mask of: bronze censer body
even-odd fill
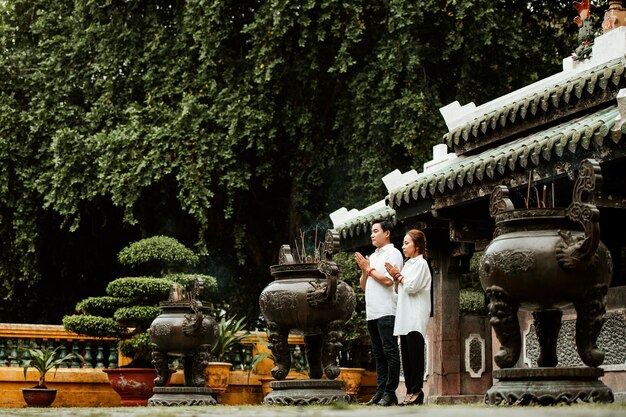
[[[268,337],[275,364],[271,372],[276,381],[269,383],[273,390],[265,399],[265,404],[286,404],[290,405],[313,404],[327,404],[338,400],[349,402],[350,397],[341,390],[342,382],[337,380],[340,371],[336,361],[343,336],[343,327],[352,315],[356,304],[354,292],[350,286],[338,279],[339,271],[336,263],[330,260],[334,249],[338,245],[339,237],[330,230],[326,235],[324,246],[324,259],[317,263],[296,263],[287,244],[282,247],[279,256],[279,264],[271,267],[271,273],[275,280],[260,293],[259,302],[261,311],[267,323]],[[309,380],[285,381],[291,365],[288,337],[291,330],[300,330],[304,336],[306,357],[309,365]],[[327,379],[320,379],[325,375]]]
[[[209,361],[210,353],[217,341],[219,335],[217,322],[209,314],[209,309],[196,299],[202,293],[203,283],[202,279],[196,279],[193,290],[184,292],[192,296],[188,299],[181,299],[180,288],[177,284],[171,287],[169,301],[160,303],[161,314],[154,319],[149,330],[152,349],[152,363],[155,367],[158,375],[155,381],[154,395],[148,400],[148,406],[203,405],[216,405],[212,390],[206,386],[204,373]],[[165,386],[168,380],[169,368],[169,360],[174,358],[182,360],[184,371],[184,386]]]
[[[604,361],[604,352],[597,347],[596,343],[603,324],[606,307],[606,297],[612,274],[612,263],[609,250],[600,240],[599,211],[594,204],[594,192],[600,187],[602,179],[598,162],[587,159],[581,163],[571,202],[568,208],[544,208],[514,209],[507,186],[499,186],[494,189],[490,201],[490,213],[496,222],[494,238],[485,250],[480,262],[480,281],[489,298],[490,322],[502,347],[494,356],[495,363],[501,368],[515,367],[521,352],[522,342],[517,313],[519,308],[532,312],[540,350],[538,361],[539,368],[494,370],[494,377],[501,379],[487,394],[486,401],[493,404],[508,403],[545,403],[583,401],[613,401],[612,391],[596,379],[604,373],[598,366]],[[549,369],[557,366],[557,342],[563,309],[573,306],[576,312],[576,347],[581,359],[588,367]]]

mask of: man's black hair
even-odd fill
[[[372,221],[372,226],[375,224],[380,224],[381,229],[385,232],[389,231],[390,232],[394,231],[393,230],[393,224],[390,220],[379,218],[381,219],[376,219]]]

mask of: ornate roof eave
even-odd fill
[[[374,220],[382,219],[391,221],[395,225],[397,221],[395,210],[389,206],[385,206],[379,210],[368,213],[365,215],[354,217],[347,222],[336,226],[335,231],[339,234],[341,239],[353,238],[370,233],[371,227]]]
[[[485,151],[476,155],[460,157],[444,167],[434,171],[420,174],[415,181],[389,193],[388,205],[396,211],[402,206],[415,203],[422,199],[438,197],[493,178],[498,175],[505,176],[517,171],[523,172],[542,163],[560,159],[581,149],[588,150],[593,147],[602,148],[606,138],[618,145],[626,131],[626,122],[618,129],[613,129],[618,115],[620,114],[616,105],[592,113]]]
[[[528,95],[500,107],[459,126],[444,135],[443,142],[451,149],[473,142],[477,142],[481,136],[486,136],[498,129],[502,129],[537,115],[540,110],[545,113],[573,106],[575,102],[587,97],[602,94],[610,87],[617,89],[624,76],[626,60],[622,57],[610,61],[603,65],[574,74],[561,80],[557,80],[549,87],[541,86],[541,89],[529,90]]]

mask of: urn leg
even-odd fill
[[[167,354],[159,350],[157,344],[151,344],[152,350],[151,356],[153,357],[151,362],[155,368],[157,372],[157,376],[154,381],[155,386],[161,387],[165,386],[168,380],[169,372],[168,365],[168,361]]]
[[[193,356],[189,355],[184,355],[183,358],[184,381],[184,386],[189,387],[193,386]]]
[[[193,357],[192,370],[192,376],[191,386],[198,387],[204,387],[206,384],[204,373],[209,362],[210,356],[210,344],[203,344],[198,347],[194,353]]]
[[[518,359],[521,351],[521,334],[517,314],[519,306],[510,296],[505,290],[497,286],[492,286],[487,288],[486,292],[490,300],[489,307],[490,323],[494,329],[497,337],[501,344],[501,349],[494,356],[494,360],[500,368],[509,368],[514,366]]]
[[[606,311],[606,297],[609,287],[605,284],[598,284],[593,287],[584,294],[574,305],[577,313],[576,328],[576,341],[577,349],[582,361],[587,365],[593,367],[597,367],[603,363],[605,354],[602,350],[597,347],[596,342],[605,320],[604,315]]]
[[[336,360],[338,353],[342,346],[341,341],[343,336],[342,327],[345,323],[342,321],[333,321],[323,328],[323,337],[322,364],[327,378],[331,380],[335,379],[339,376],[340,370],[336,364]]]
[[[546,310],[541,311],[533,312],[534,321],[536,332],[540,347],[540,352],[538,360],[538,366],[543,367],[554,367],[558,364],[557,347],[558,336],[561,325],[562,310]]]
[[[288,373],[291,365],[291,360],[288,342],[289,329],[280,326],[274,322],[268,322],[268,335],[269,347],[274,357],[275,367],[270,371],[273,377],[278,380],[284,380]]]
[[[304,337],[305,345],[305,352],[308,364],[309,364],[309,372],[308,374],[310,379],[321,379],[323,375],[322,358],[321,356],[323,340],[321,335],[313,335]]]

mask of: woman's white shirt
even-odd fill
[[[404,277],[403,284],[398,284],[398,297],[394,332],[394,336],[405,335],[412,331],[417,331],[425,336],[431,309],[431,298],[430,294],[432,278],[430,272],[427,262],[421,254],[406,261],[401,271],[401,275]]]

